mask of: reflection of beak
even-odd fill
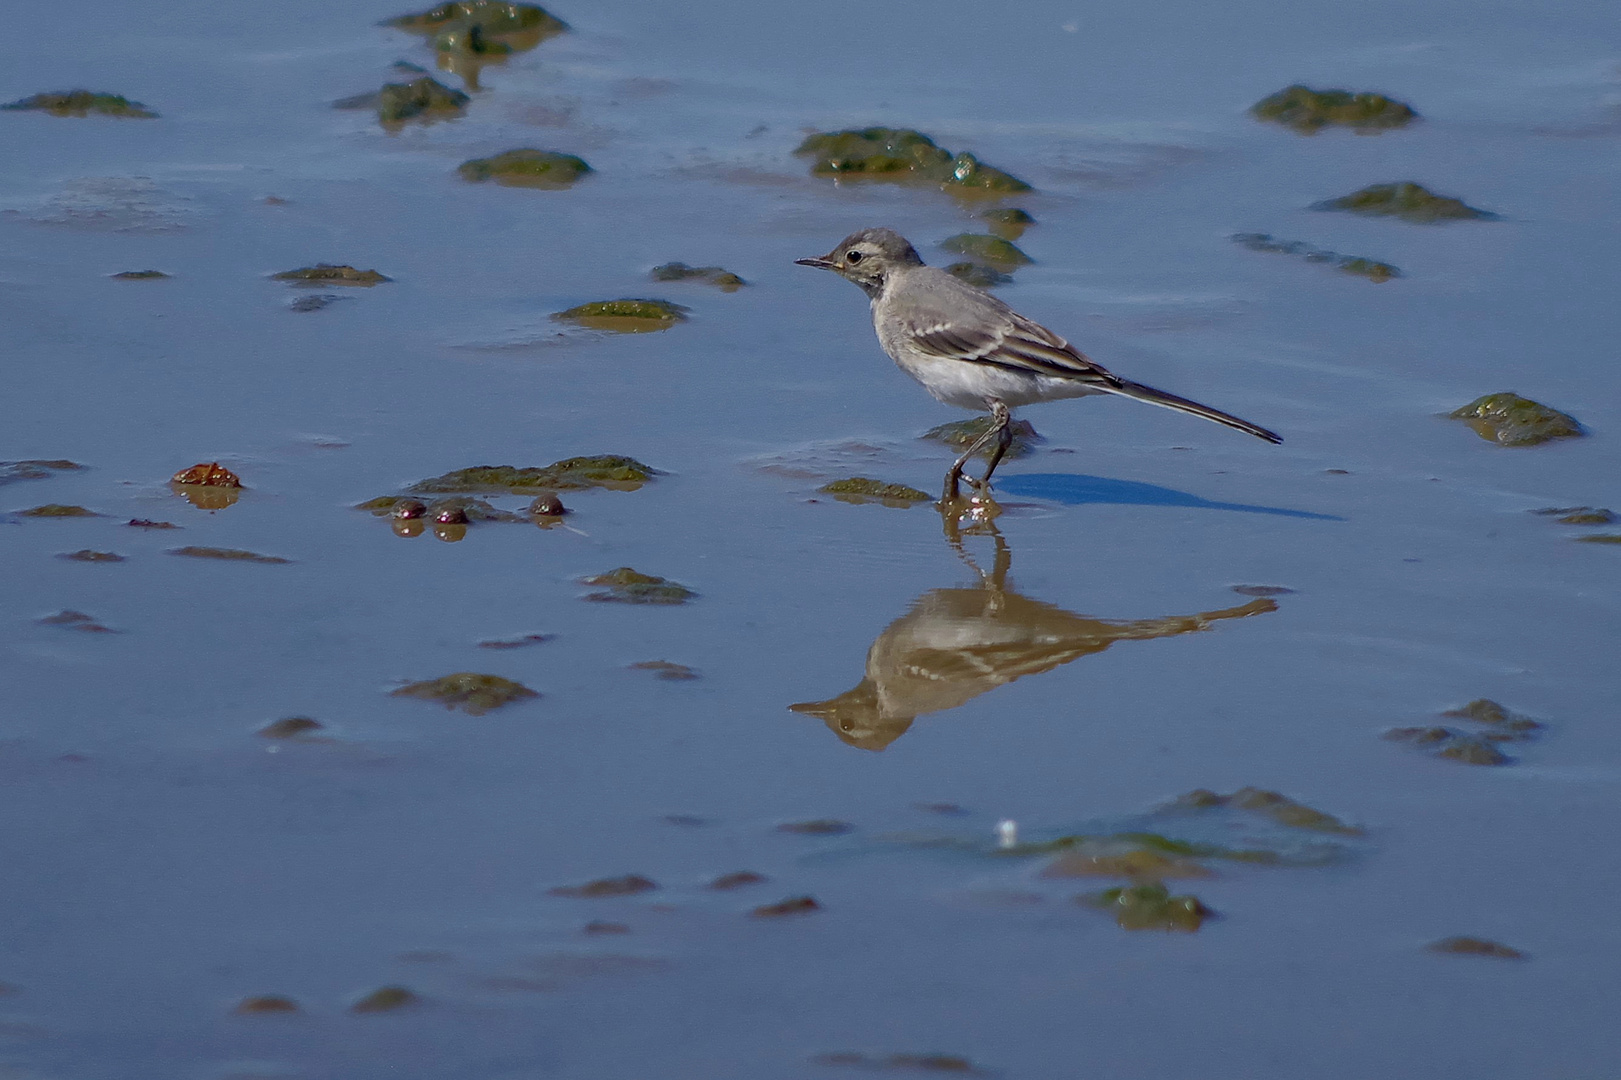
[[[833,270],[837,267],[834,261],[827,257],[814,257],[795,260],[796,264],[809,266],[817,268]]]

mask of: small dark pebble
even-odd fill
[[[357,1013],[372,1013],[392,1011],[417,1003],[421,1000],[417,994],[403,986],[392,985],[379,988],[352,1004],[350,1011]]]
[[[599,898],[632,895],[660,888],[654,881],[640,875],[631,874],[620,877],[600,879],[576,886],[558,886],[549,890],[550,895],[578,898]]]
[[[540,517],[559,517],[569,512],[557,494],[552,492],[547,492],[536,497],[528,508],[528,512],[531,516]]]
[[[110,276],[116,280],[147,280],[168,279],[170,275],[157,270],[142,270],[140,271],[127,271],[116,273]]]
[[[812,913],[821,910],[821,905],[809,895],[789,898],[775,904],[763,905],[754,909],[752,913],[754,917],[767,918]]]
[[[323,729],[324,725],[311,718],[302,716],[294,716],[280,719],[269,724],[257,732],[260,736],[275,739],[288,739],[300,737]]]
[[[1501,959],[1515,960],[1528,959],[1527,954],[1517,949],[1490,940],[1462,936],[1446,938],[1426,946],[1429,951],[1447,954],[1480,956]]]
[[[465,506],[452,502],[438,503],[428,509],[432,520],[440,524],[451,525],[464,525],[468,523],[468,516]]]
[[[708,884],[707,889],[718,891],[727,891],[762,883],[768,880],[764,875],[748,871],[741,871],[720,876]]]
[[[850,823],[834,819],[817,819],[798,822],[784,823],[777,826],[777,831],[805,835],[837,835],[852,831],[855,827]]]
[[[127,522],[127,526],[148,529],[175,529],[180,527],[168,522],[136,518]]]
[[[296,1013],[300,1011],[298,1004],[292,998],[276,995],[264,995],[245,998],[235,1006],[233,1012],[239,1015],[267,1015]]]

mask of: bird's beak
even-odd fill
[[[827,257],[813,257],[795,260],[796,264],[831,270],[836,269],[836,263],[831,259]]]

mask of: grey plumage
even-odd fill
[[[826,256],[797,260],[800,264],[831,270],[860,286],[870,297],[875,330],[884,352],[942,403],[992,413],[993,427],[953,467],[946,480],[946,499],[956,499],[963,466],[978,450],[995,440],[997,445],[983,479],[968,482],[988,494],[990,476],[1007,447],[1010,409],[1029,404],[1095,394],[1113,394],[1196,415],[1276,443],[1283,441],[1275,433],[1221,410],[1120,377],[1093,361],[1060,336],[1011,309],[999,299],[939,269],[926,266],[908,241],[890,229],[876,228],[854,232]]]

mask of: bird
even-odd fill
[[[1116,375],[1091,359],[1058,334],[1020,314],[999,299],[938,268],[927,266],[904,236],[888,228],[865,228],[850,235],[826,255],[794,260],[798,264],[831,271],[861,287],[870,299],[874,328],[880,345],[896,364],[943,404],[990,413],[992,423],[953,464],[945,479],[943,501],[957,502],[964,479],[980,498],[990,498],[990,479],[1012,442],[1011,415],[1014,408],[1037,403],[1098,394],[1112,394],[1184,412],[1243,431],[1274,444],[1283,442],[1279,434],[1226,412]],[[966,463],[985,447],[992,447],[983,477],[963,476]]]

